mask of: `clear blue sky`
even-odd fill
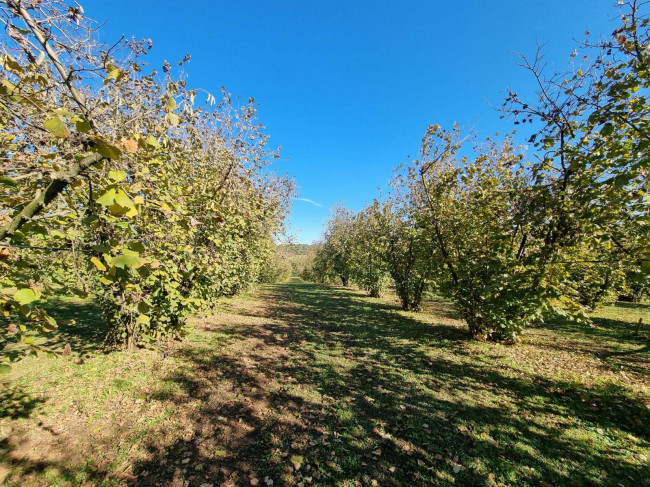
[[[178,61],[189,51],[193,59],[186,67],[190,86],[206,88],[217,95],[222,84],[232,93],[254,98],[261,104],[259,113],[273,146],[283,146],[282,159],[276,166],[296,177],[301,196],[322,206],[296,199],[292,210],[291,229],[299,242],[308,243],[318,238],[331,205],[341,201],[356,211],[377,194],[377,187],[385,187],[393,168],[418,152],[421,137],[428,125],[436,122],[449,127],[455,120],[484,136],[513,129],[509,122],[502,121],[487,102],[500,103],[502,90],[512,86],[521,93],[532,87],[531,77],[518,66],[514,51],[533,54],[538,43],[547,42],[545,50],[549,63],[563,69],[575,45],[574,39],[582,40],[586,29],[595,34],[613,31],[617,12],[614,0],[468,0],[459,2],[427,0],[215,0],[211,1],[129,0],[89,0],[82,2],[89,17],[108,22],[102,29],[108,42],[123,35],[154,39],[154,48],[149,60],[155,65]]]

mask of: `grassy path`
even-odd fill
[[[91,346],[67,360],[28,359],[13,371],[2,399],[5,406],[0,414],[0,481],[10,485],[303,485],[361,486],[410,485],[650,485],[649,361],[646,342],[629,334],[624,327],[648,307],[610,310],[595,329],[580,332],[563,324],[531,331],[520,346],[511,347],[470,342],[451,308],[443,302],[429,302],[427,312],[416,315],[404,313],[388,300],[371,299],[348,289],[322,287],[297,281],[263,288],[255,294],[226,302],[217,315],[197,320],[186,340],[164,350],[102,354]],[[93,314],[83,310],[86,326]]]

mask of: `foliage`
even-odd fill
[[[279,246],[281,253],[288,262],[290,263],[292,276],[301,276],[311,264],[314,258],[318,246],[315,244],[305,244],[287,243]]]
[[[543,228],[536,212],[535,196],[528,191],[529,181],[521,164],[521,157],[507,138],[503,143],[488,142],[476,148],[476,158],[458,156],[463,144],[457,129],[451,132],[445,131],[438,126],[431,126],[423,140],[422,156],[408,171],[409,199],[417,214],[417,223],[426,233],[432,256],[430,262],[441,290],[456,302],[474,337],[513,340],[525,326],[541,318],[541,313],[545,308],[544,300],[549,296],[550,286],[545,278]]]
[[[355,244],[355,237],[353,232],[354,218],[354,213],[342,206],[334,207],[326,224],[323,242],[318,250],[312,267],[312,271],[316,278],[316,282],[327,282],[338,278],[343,286],[349,286],[353,271],[353,248]]]
[[[378,243],[380,247],[384,266],[394,282],[396,293],[400,300],[403,310],[418,311],[427,283],[430,272],[430,268],[425,241],[426,237],[420,228],[416,227],[413,215],[409,208],[400,205],[396,197],[394,200],[382,203],[376,202],[368,208],[376,222],[376,228],[379,233]]]
[[[351,228],[353,245],[352,250],[351,268],[352,280],[369,293],[370,297],[380,297],[389,283],[390,277],[387,264],[384,258],[384,250],[382,246],[382,235],[381,220],[378,216],[377,209],[377,203],[358,213]]]
[[[259,282],[272,284],[284,282],[291,277],[293,270],[292,264],[284,250],[280,245],[276,245],[268,259],[264,264],[259,275]]]
[[[547,239],[553,248],[575,246],[567,252],[572,260],[599,260],[589,270],[583,269],[585,279],[590,281],[589,273],[600,273],[588,287],[607,280],[603,277],[621,271],[628,275],[647,275],[650,271],[648,184],[650,133],[648,91],[650,80],[647,45],[649,41],[647,4],[635,1],[621,2],[620,25],[607,39],[593,43],[588,36],[581,49],[574,52],[570,69],[563,73],[548,73],[542,57],[538,54],[532,62],[523,57],[523,64],[532,74],[539,87],[536,102],[525,101],[511,91],[505,101],[504,111],[515,118],[515,123],[533,123],[542,128],[530,137],[539,159],[532,171],[537,186],[544,189],[548,232]],[[558,262],[564,260],[563,251],[551,253]],[[567,228],[579,229],[568,238]],[[577,255],[582,250],[587,250],[583,256]]]
[[[637,276],[650,270],[648,239],[649,218],[647,188],[650,111],[646,94],[650,83],[647,51],[649,22],[636,1],[625,5],[621,27],[614,31],[610,40],[593,46],[586,42],[582,68],[546,77],[541,57],[523,64],[532,72],[539,87],[539,103],[524,102],[511,90],[504,104],[504,112],[515,117],[515,124],[531,123],[541,128],[529,138],[534,148],[524,159],[509,139],[476,147],[473,156],[467,156],[457,128],[448,132],[433,124],[423,138],[421,158],[410,166],[398,192],[414,219],[411,228],[424,230],[432,250],[428,261],[440,289],[455,300],[474,337],[513,341],[527,325],[539,320],[549,308],[585,320],[584,307],[592,308],[613,293],[624,275]],[[589,63],[589,52],[594,51],[595,59]]]
[[[120,42],[113,46],[97,45],[92,23],[84,18],[83,9],[70,11],[64,1],[50,0],[36,3],[8,1],[0,3],[8,27],[2,41],[3,48],[0,99],[2,207],[2,300],[12,339],[31,345],[28,330],[51,331],[57,324],[36,303],[40,295],[54,292],[56,285],[40,278],[51,247],[86,255],[83,272],[92,272],[99,278],[93,286],[110,326],[109,337],[130,347],[181,333],[186,317],[220,295],[237,293],[256,281],[272,248],[273,236],[280,231],[293,189],[293,181],[265,169],[275,154],[268,152],[253,100],[237,108],[225,89],[220,103],[209,93],[204,104],[197,103],[198,90],[187,88],[185,80],[173,76],[171,64],[165,62],[162,75],[142,61],[151,46],[150,42]]]

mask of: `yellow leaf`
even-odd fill
[[[134,202],[131,199],[123,190],[119,190],[116,194],[115,198],[115,202],[119,205],[125,208],[131,208],[134,206]]]
[[[101,272],[106,271],[106,268],[102,262],[96,257],[92,257],[90,260]]]

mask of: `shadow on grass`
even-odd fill
[[[102,350],[107,329],[99,306],[93,300],[64,297],[49,299],[43,306],[52,317],[56,319],[58,326],[58,330],[44,341],[44,345],[55,349],[63,348],[66,343],[70,343],[72,349],[82,355],[87,355]]]
[[[49,485],[104,485],[106,477],[104,470],[96,469],[91,462],[80,468],[75,468],[54,462],[48,461],[35,461],[16,458],[11,454],[15,448],[6,438],[0,441],[0,465],[12,469],[20,469],[22,478],[15,481],[11,480],[7,480],[2,484],[8,487],[18,487],[24,484],[23,480],[34,474],[42,474],[46,473],[50,478],[55,478],[58,480]]]
[[[9,418],[13,419],[26,418],[41,404],[45,403],[44,399],[29,394],[19,387],[10,387],[0,383],[0,418]]]
[[[259,324],[229,326],[228,332],[214,331],[219,339],[202,347],[181,349],[177,355],[188,363],[166,380],[181,386],[181,392],[163,392],[152,398],[177,404],[196,401],[201,405],[191,417],[185,436],[166,445],[150,444],[150,458],[137,463],[131,485],[179,485],[209,483],[243,486],[256,477],[263,486],[267,477],[275,483],[343,486],[370,485],[430,485],[435,484],[496,485],[496,481],[514,485],[572,485],[648,485],[650,470],[632,457],[632,452],[610,446],[630,434],[646,449],[650,440],[648,406],[628,391],[614,384],[588,388],[572,383],[521,374],[467,351],[465,328],[447,324],[428,324],[398,311],[396,307],[368,300],[349,290],[295,282],[267,288],[266,300],[271,306],[247,313]],[[228,386],[228,394],[219,393],[216,385]],[[293,467],[291,457],[299,458],[300,469]]]
[[[105,349],[104,342],[107,329],[99,307],[96,303],[89,299],[82,299],[70,297],[54,297],[38,303],[51,316],[57,321],[58,328],[53,332],[42,335],[33,335],[29,337],[37,344],[47,351],[61,353],[66,345],[70,344],[72,351],[78,353],[80,357],[86,357],[99,351]],[[13,360],[23,357],[29,350],[28,346],[19,342],[10,340],[5,342],[0,349],[0,357],[5,356],[9,357]],[[0,326],[7,326],[8,322],[0,317]]]
[[[617,369],[623,365],[627,370],[650,377],[650,305],[646,304],[624,303],[619,302],[595,312],[592,317],[593,325],[585,323],[580,323],[558,316],[554,317],[539,328],[546,328],[569,339],[557,341],[550,347],[571,352],[577,351],[591,355],[609,364]],[[642,317],[644,323],[638,334],[635,333],[637,320]]]
[[[650,324],[650,304],[622,303],[618,302],[607,307],[608,316],[599,316],[602,310],[597,311],[591,318],[595,327],[587,324],[580,324],[562,317],[554,317],[544,327],[570,335],[581,335],[586,337],[613,341],[632,345],[645,344],[650,338],[649,332]],[[638,317],[643,317],[645,324],[638,336],[634,333]]]

